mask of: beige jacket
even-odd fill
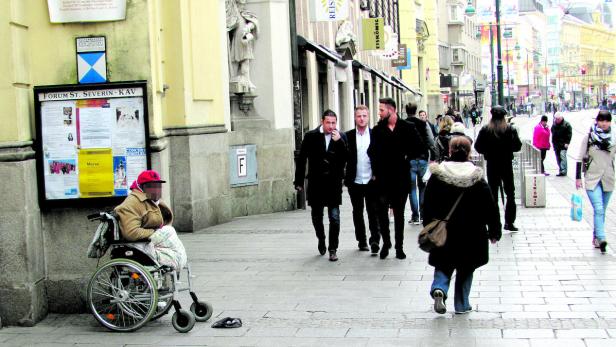
[[[600,181],[604,191],[614,191],[615,175],[614,159],[616,154],[616,145],[613,145],[609,152],[600,150],[594,146],[591,146],[588,150],[589,155],[592,160],[588,170],[584,175],[585,190],[594,190]],[[576,160],[581,161],[586,153],[589,135],[588,133],[583,136],[579,152]],[[616,144],[616,129],[612,129],[612,143]]]
[[[173,220],[173,215],[169,207],[161,201],[157,205],[152,201],[146,198],[146,194],[138,190],[132,190],[125,200],[120,205],[115,208],[115,212],[118,214],[121,233],[124,239],[132,241],[149,238],[155,231],[165,225],[171,225]]]

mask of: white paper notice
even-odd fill
[[[82,148],[111,148],[112,144],[113,113],[110,107],[85,107],[79,108],[80,144]]]
[[[121,153],[124,148],[145,148],[145,136],[144,117],[143,100],[140,98],[120,98],[110,100],[111,109],[114,114],[114,128],[113,139],[114,153]]]
[[[79,198],[77,160],[75,159],[52,159],[45,162],[45,190],[47,199],[64,199]]]
[[[136,180],[139,174],[143,171],[147,169],[147,161],[145,148],[126,148],[126,174],[129,187],[135,179]]]
[[[44,157],[48,159],[55,158],[69,158],[76,159],[77,153],[77,145],[76,118],[75,102],[71,101],[57,101],[53,102],[43,102],[41,109],[41,120]]]

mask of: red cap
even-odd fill
[[[167,181],[162,180],[158,172],[154,170],[145,170],[139,174],[137,181],[137,183],[141,186],[146,183],[155,182],[159,182],[164,183]]]

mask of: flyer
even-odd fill
[[[79,175],[79,189],[82,198],[102,197],[113,196],[114,192],[114,182],[113,159],[111,147],[104,149],[83,149],[79,151],[78,158],[80,166]]]
[[[79,144],[81,148],[112,148],[113,113],[107,100],[98,100],[80,100],[77,104],[77,118],[79,130]]]
[[[113,156],[114,178],[114,196],[126,196],[128,192],[127,181],[127,174],[126,167],[127,165],[125,156]]]
[[[46,197],[50,199],[64,199],[77,198],[79,194],[78,189],[78,180],[76,159],[51,159],[53,160],[46,160],[45,173]]]
[[[47,102],[43,103],[41,112],[42,118],[43,150],[45,158],[72,158],[76,159],[77,144],[76,137],[77,132],[75,116],[75,101],[55,101],[53,102]]]
[[[132,98],[111,99],[110,106],[114,114],[113,140],[114,152],[117,153],[122,149],[132,147],[134,148],[145,147],[145,129],[143,116],[144,112],[142,99]]]
[[[126,158],[127,178],[127,182],[129,185],[136,180],[138,176],[142,171],[147,169],[147,161],[146,152],[145,148],[126,148]]]

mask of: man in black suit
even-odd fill
[[[327,109],[322,116],[322,124],[317,128],[305,134],[297,161],[294,185],[297,191],[303,190],[305,177],[308,179],[307,194],[307,200],[311,208],[312,221],[318,240],[318,249],[320,254],[324,255],[326,251],[323,217],[324,206],[328,208],[329,226],[329,261],[338,261],[337,252],[340,227],[340,218],[339,207],[341,203],[342,183],[347,155],[347,145],[344,133],[340,133],[337,129],[337,113]],[[308,174],[305,176],[306,161],[308,164]]]
[[[380,253],[380,258],[385,259],[388,255],[392,244],[390,236],[388,212],[389,207],[393,208],[394,218],[396,258],[405,260],[406,256],[403,250],[404,229],[405,225],[404,218],[404,211],[406,200],[410,191],[410,159],[427,150],[420,139],[420,135],[414,124],[405,121],[399,118],[396,109],[396,102],[390,98],[381,98],[379,106],[379,114],[380,120],[377,125],[373,128],[371,136],[371,143],[368,151],[374,179],[379,193],[378,198],[377,212],[380,232],[383,239],[383,247]]]
[[[372,179],[372,172],[370,160],[367,153],[367,150],[370,144],[369,111],[368,107],[364,105],[360,105],[355,108],[355,129],[346,132],[349,153],[344,182],[347,187],[351,201],[356,240],[360,251],[369,251],[368,244],[366,237],[366,230],[364,220],[364,201],[368,217],[368,222],[370,233],[369,243],[373,253],[378,253],[380,240],[377,217],[376,216],[376,195],[375,185]]]

